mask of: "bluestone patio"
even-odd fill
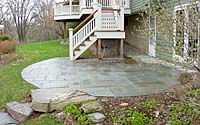
[[[45,60],[32,65],[26,68],[22,72],[22,77],[28,82],[39,88],[70,88],[79,90],[95,96],[134,96],[154,94],[162,92],[167,92],[169,88],[180,83],[177,80],[177,75],[181,72],[171,67],[168,67],[163,65],[155,64],[144,64],[146,63],[134,64],[115,63],[107,64],[88,64],[74,63],[68,60],[70,58],[55,58],[53,59]]]

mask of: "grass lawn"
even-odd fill
[[[48,114],[43,114],[45,115],[41,115],[39,118],[33,119],[32,119],[24,123],[19,124],[21,125],[63,125],[64,123],[55,119],[51,118]]]
[[[51,40],[53,41],[39,42],[25,44],[18,46],[16,51],[18,56],[21,58],[19,61],[13,62],[0,68],[0,111],[4,111],[6,103],[13,101],[19,101],[24,99],[28,96],[30,95],[30,90],[35,89],[37,88],[29,84],[22,79],[20,74],[23,69],[24,68],[29,65],[37,62],[51,58],[60,57],[65,57],[69,55],[69,46],[65,45],[61,45],[58,40]],[[87,52],[83,54],[89,54],[92,52],[88,51]],[[50,119],[47,117],[45,117],[45,119]]]

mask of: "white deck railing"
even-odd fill
[[[85,39],[89,37],[95,30],[96,27],[95,18],[94,18],[91,20],[85,25],[75,34],[74,34],[72,38],[73,44],[73,49],[77,48],[84,40],[85,42]]]
[[[61,6],[56,6],[55,9],[55,15],[68,15],[79,14],[80,12],[80,6],[78,5],[70,5],[72,6],[68,5],[65,5]]]
[[[119,26],[120,20],[120,16],[119,15],[115,16],[106,14],[107,15],[103,14],[105,15],[102,15],[102,26],[101,30],[112,30],[110,31],[116,30],[120,30],[120,24]]]
[[[65,2],[56,3],[56,5],[54,9],[55,11],[55,16],[63,15],[67,15],[80,14],[80,11],[83,9],[89,9],[93,8],[93,3],[97,2],[98,3],[103,7],[106,8],[114,8],[116,9],[120,7],[120,6],[124,6],[124,8],[130,8],[130,0],[80,0],[79,5],[65,5]]]
[[[98,2],[102,7],[106,7],[111,8],[113,5],[113,0],[98,0]]]

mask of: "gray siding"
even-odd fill
[[[174,45],[173,38],[170,38],[170,35],[168,38],[170,39],[168,39],[169,41],[164,40],[162,37],[162,35],[159,35],[157,32],[157,38],[156,42],[157,40],[156,52],[156,56],[161,59],[168,61],[172,61],[173,59],[173,49]],[[173,13],[174,7],[179,5],[181,4],[177,1],[179,0],[177,0],[173,2],[172,2],[168,0],[164,0],[166,1],[162,0],[164,1],[169,9],[170,11],[171,9],[171,14],[173,17]],[[192,0],[182,0],[182,4],[186,4],[186,3],[190,2],[190,3],[194,1]],[[173,32],[173,23],[172,26],[170,30]],[[151,23],[153,23],[152,21]],[[158,28],[157,30],[159,30]]]
[[[149,0],[130,0],[130,2],[131,10],[132,14],[136,14],[137,13],[145,10],[148,6],[145,5],[149,5]]]
[[[139,12],[146,10],[150,5],[150,0],[130,0],[131,12],[133,14],[137,14]],[[178,5],[179,5],[179,0],[160,0],[163,2],[168,4],[173,3],[170,1],[174,1],[173,4],[169,5],[172,7]],[[196,1],[198,0],[182,0],[182,4],[189,3]],[[154,0],[155,2],[159,0]]]
[[[157,5],[155,6],[151,6],[150,4],[150,0],[130,0],[131,12],[133,16],[129,17],[128,22],[127,34],[126,39],[129,43],[144,51],[149,50],[146,48],[145,50],[145,47],[147,47],[148,41],[148,40],[140,38],[137,38],[138,34],[134,29],[133,26],[142,26],[142,24],[137,23],[135,17],[137,17],[139,12],[141,12],[145,10],[149,7],[157,7]],[[173,39],[169,39],[169,41],[164,41],[162,37],[162,35],[157,34],[157,41],[156,52],[156,56],[161,59],[168,61],[172,61],[173,53],[173,45],[174,47]],[[171,10],[171,14],[173,15],[173,11],[175,6],[180,5],[179,0],[160,0],[161,1],[166,5],[169,10]],[[190,3],[194,2],[194,0],[182,0],[182,4]],[[159,0],[157,0],[153,0],[156,2]],[[153,23],[152,21],[151,23]]]

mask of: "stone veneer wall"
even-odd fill
[[[139,20],[137,19],[142,20],[142,17],[140,15],[136,14],[137,15],[133,15],[126,18],[127,24],[125,27],[126,34],[126,38],[125,41],[136,48],[140,49],[142,52],[148,54],[148,37],[144,35],[144,25],[141,21],[137,21]]]
[[[138,15],[133,15],[129,17],[126,19],[127,23],[126,27],[125,25],[126,31],[126,37],[125,41],[131,45],[138,49],[142,52],[146,54],[148,54],[149,48],[148,50],[149,38],[147,34],[148,33],[144,33],[144,23],[142,23],[142,16],[141,18],[141,16],[137,14]],[[156,51],[156,57],[163,60],[168,61],[172,61],[173,57],[173,39],[171,39],[168,41],[163,40],[162,35],[157,34],[157,39],[156,44],[157,42]],[[151,20],[151,25],[155,25],[153,23]],[[141,21],[137,21],[140,20],[141,20]],[[152,38],[151,40],[153,40]]]

